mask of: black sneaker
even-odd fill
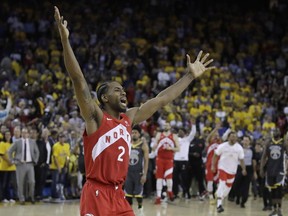
[[[278,216],[278,211],[277,210],[273,210],[273,212],[268,215],[270,216]]]
[[[228,197],[228,200],[232,202],[234,202],[235,198],[234,200],[234,197]]]
[[[241,203],[240,206],[241,208],[245,208],[245,204],[243,203]]]
[[[237,198],[236,200],[236,204],[239,205],[240,203],[240,198]]]
[[[224,207],[223,209],[222,205],[221,205],[217,207],[217,212],[220,213],[224,211]]]
[[[184,197],[185,199],[189,199],[190,201],[191,197],[191,196],[189,192],[187,193],[185,193]]]

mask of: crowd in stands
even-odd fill
[[[129,106],[137,106],[173,83],[184,74],[186,63],[186,53],[193,57],[201,50],[209,52],[217,69],[207,72],[199,79],[195,80],[183,95],[170,105],[159,111],[150,119],[140,124],[149,144],[157,130],[161,130],[166,121],[176,130],[184,127],[189,133],[191,125],[191,117],[195,118],[197,132],[196,139],[203,139],[220,121],[222,126],[219,130],[221,136],[228,127],[236,132],[240,140],[245,135],[251,135],[253,146],[258,145],[260,153],[262,139],[270,135],[276,127],[280,129],[282,137],[287,133],[288,121],[288,33],[287,2],[279,0],[276,4],[269,7],[268,1],[259,5],[255,2],[248,5],[231,1],[221,1],[217,4],[212,1],[150,0],[141,2],[130,0],[123,2],[119,1],[84,0],[75,2],[63,1],[57,4],[69,22],[71,44],[97,104],[96,92],[97,86],[106,80],[115,80],[122,84],[126,91]],[[17,131],[24,127],[37,132],[36,140],[43,139],[42,133],[45,128],[50,132],[49,139],[53,152],[53,145],[59,141],[61,135],[69,145],[70,153],[70,161],[65,165],[68,178],[64,183],[64,189],[73,188],[64,194],[71,197],[79,197],[83,178],[78,179],[84,173],[81,153],[84,124],[79,112],[71,83],[64,66],[60,41],[53,17],[53,6],[52,2],[4,0],[0,4],[0,111],[0,146],[8,142],[12,143]],[[155,187],[149,180],[150,187],[145,186],[145,192],[148,197]],[[8,130],[12,134],[12,140],[5,140],[5,134]],[[15,193],[10,199],[18,198]],[[205,189],[200,185],[202,194]],[[0,177],[2,172],[7,170],[0,169]]]

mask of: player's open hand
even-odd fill
[[[205,54],[202,58],[203,51],[201,50],[198,55],[194,63],[191,63],[190,57],[187,53],[187,67],[188,71],[192,74],[194,78],[196,78],[202,75],[205,71],[210,70],[215,68],[215,66],[212,66],[208,67],[209,64],[213,62],[213,59],[206,61],[209,55],[209,53]]]
[[[59,9],[55,6],[54,7],[54,17],[57,24],[58,29],[60,34],[61,39],[67,39],[69,36],[69,31],[67,27],[67,23],[68,24],[66,20],[64,20],[63,16],[60,15]]]

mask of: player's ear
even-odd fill
[[[103,95],[102,93],[101,98],[104,103],[108,102],[108,99],[106,95],[104,93]]]

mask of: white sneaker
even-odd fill
[[[139,207],[138,210],[137,215],[139,216],[143,216],[144,215],[143,210],[143,205],[140,209]]]
[[[9,203],[9,200],[5,199],[1,201],[3,202],[1,203]]]
[[[13,199],[10,199],[9,202],[11,203],[15,203],[17,202]]]

